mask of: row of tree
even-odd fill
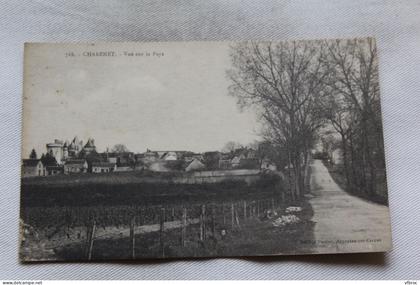
[[[348,187],[362,190],[375,195],[378,175],[378,170],[384,172],[384,160],[378,79],[377,52],[374,39],[355,39],[349,40],[315,41],[296,41],[276,43],[268,42],[249,42],[237,44],[231,47],[232,68],[227,73],[231,81],[230,94],[238,99],[238,104],[242,107],[252,107],[260,116],[263,127],[261,133],[264,139],[271,144],[286,158],[289,171],[290,195],[294,200],[304,194],[304,170],[308,162],[308,155],[316,142],[333,130],[339,135],[343,155],[345,176]]]

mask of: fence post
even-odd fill
[[[246,220],[247,216],[247,205],[246,201],[243,202],[244,214],[244,220]]]
[[[271,206],[273,212],[275,208],[275,206],[274,199],[272,197],[271,202]]]
[[[248,217],[252,218],[253,216],[253,211],[254,207],[252,201],[251,201],[248,206],[249,210],[249,212]]]
[[[206,236],[206,227],[205,214],[206,206],[204,205],[201,206],[200,223],[200,239],[201,241],[205,240]]]
[[[226,204],[222,203],[222,209],[223,221],[223,225],[226,225],[226,221],[225,210],[225,205]]]
[[[234,210],[235,212],[234,208],[234,204],[232,202],[231,204],[231,225],[233,229],[234,227],[234,221],[235,223],[234,218]]]
[[[240,225],[239,220],[238,209],[235,209],[235,217],[236,223],[239,228]]]
[[[165,257],[164,237],[164,230],[165,212],[165,208],[161,208],[160,215],[160,242],[161,256],[164,257]]]
[[[257,206],[257,217],[261,216],[260,215],[260,202],[258,199],[257,201],[256,204],[257,202],[256,208]]]
[[[95,234],[96,226],[96,222],[97,221],[93,220],[92,226],[88,240],[88,260],[91,260],[92,258],[93,247]]]
[[[187,210],[184,206],[182,213],[181,236],[181,244],[184,248],[185,244],[186,236],[187,218]]]
[[[216,235],[215,219],[215,207],[213,204],[211,213],[212,217],[212,236],[215,237]]]
[[[135,259],[135,222],[136,220],[134,215],[133,217],[130,224],[130,232],[131,250],[131,258],[134,259]]]

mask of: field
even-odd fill
[[[23,225],[24,237],[21,254],[24,260],[87,260],[177,257],[230,256],[269,254],[276,252],[284,254],[309,251],[303,245],[299,244],[299,240],[310,239],[312,225],[309,221],[312,214],[310,208],[304,201],[291,206],[301,206],[303,210],[295,215],[301,222],[278,226],[274,222],[286,214],[286,208],[291,205],[282,190],[281,185],[274,177],[263,177],[251,185],[235,181],[219,183],[193,185],[162,183],[121,183],[121,175],[120,182],[113,184],[93,182],[88,178],[84,184],[79,176],[64,178],[77,180],[71,187],[59,181],[30,183],[28,180],[22,183],[22,200],[21,217]]]

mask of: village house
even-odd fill
[[[230,160],[231,166],[231,168],[239,168],[240,163],[241,159],[241,157],[240,156],[236,156],[234,157]]]
[[[331,163],[337,165],[342,165],[344,162],[343,157],[343,153],[341,149],[338,148],[333,151],[332,150],[331,157]]]
[[[260,168],[260,164],[257,153],[254,149],[248,148],[240,148],[232,151],[229,157],[228,154],[225,154],[224,160],[221,164],[221,166],[225,169],[229,169],[228,160],[227,162],[228,158],[230,162],[230,168],[235,169],[256,169]]]
[[[134,153],[130,152],[122,152],[124,153],[119,153],[115,156],[117,156],[117,163],[116,161],[117,167],[125,167],[134,166],[135,162],[135,160]]]
[[[197,159],[193,159],[187,166],[185,169],[186,172],[196,171],[205,169],[206,168],[204,164],[199,160]]]
[[[214,170],[219,168],[219,162],[221,157],[221,153],[218,151],[212,151],[208,152],[205,152],[203,156],[204,157],[203,161],[206,166],[206,168],[210,170]]]
[[[231,161],[233,154],[232,152],[229,152],[225,153],[221,153],[219,161],[219,169],[223,169],[224,170],[229,169],[233,168],[232,167]]]
[[[219,169],[224,169],[222,170],[231,169],[232,167],[231,160],[229,159],[220,159],[219,162]]]
[[[249,159],[256,159],[258,156],[257,151],[253,149],[249,148],[246,151],[246,158]]]
[[[134,170],[139,171],[144,170],[146,168],[144,162],[140,160],[137,160],[134,166]]]
[[[276,171],[277,170],[277,166],[269,159],[268,158],[264,158],[261,163],[261,169],[264,170]]]
[[[92,165],[92,173],[106,173],[115,171],[117,167],[115,163],[105,162],[93,162]]]
[[[242,158],[241,160],[240,158],[239,164],[237,168],[242,169],[259,169],[260,167],[259,160],[254,158]]]
[[[47,165],[46,167],[46,171],[48,176],[61,174],[62,173],[64,172],[64,167],[59,165]]]
[[[160,159],[169,161],[170,160],[178,160],[178,156],[176,152],[174,151],[170,151],[163,153],[160,157]]]
[[[86,173],[88,169],[88,164],[86,160],[84,159],[73,159],[71,160],[66,160],[64,164],[64,172],[65,174],[78,173]]]
[[[46,174],[46,170],[41,160],[39,159],[23,159],[22,164],[22,177],[28,177],[45,176]]]
[[[185,161],[186,162],[190,162],[194,159],[194,155],[195,155],[193,152],[187,151],[182,155],[181,159]]]
[[[132,167],[128,166],[123,166],[119,167],[117,166],[114,171],[115,172],[124,172],[133,171],[134,169]]]
[[[204,158],[203,154],[199,153],[196,153],[192,154],[192,156],[193,160],[194,158],[199,160],[202,161],[204,160]]]
[[[116,157],[109,157],[105,160],[108,162],[117,164],[118,158]]]
[[[102,158],[103,161],[108,161],[106,162],[114,163],[119,167],[129,167],[134,166],[136,160],[140,156],[134,154],[133,152],[106,152],[100,154]]]
[[[58,164],[55,158],[51,153],[47,153],[47,154],[41,156],[41,162],[43,163],[44,167],[46,170],[46,175],[54,175],[59,174],[63,172],[63,167]]]
[[[141,160],[145,163],[152,162],[156,161],[159,157],[157,153],[157,152],[152,151],[148,149],[148,150],[136,159]]]

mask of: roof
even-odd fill
[[[95,141],[91,138],[90,137],[85,145],[85,147],[95,147],[94,142]]]
[[[94,167],[115,167],[116,164],[115,163],[107,162],[93,162],[92,165]]]
[[[67,160],[66,159],[65,164],[72,164],[83,163],[81,164],[85,163],[86,160],[84,159],[69,159],[71,160]]]
[[[239,156],[235,156],[231,159],[232,163],[239,163],[241,160]]]
[[[233,153],[229,152],[230,153],[221,153],[221,159],[225,160],[229,160],[233,158],[233,156],[234,158]]]
[[[185,168],[186,171],[202,169],[205,168],[205,165],[197,159],[195,159],[191,161]]]
[[[179,156],[183,155],[184,154],[188,152],[184,150],[157,150],[155,151],[149,150],[144,153],[147,153],[154,152],[158,154],[160,156],[162,156],[169,153],[174,153]]]
[[[86,162],[86,160],[82,159],[76,159],[72,160],[68,160],[64,162],[66,163],[63,165],[68,166],[70,165],[75,166],[83,166]]]
[[[190,162],[188,163],[187,167],[191,165],[200,165],[205,166],[201,161],[195,158]]]
[[[259,160],[255,158],[243,158],[239,161],[242,163],[251,163],[249,162],[255,163],[253,162],[258,163],[259,161]]]
[[[52,165],[45,167],[49,170],[56,169],[61,170],[64,168],[62,166],[56,165]]]
[[[30,167],[36,167],[40,161],[40,159],[23,159],[22,162],[23,166]]]
[[[163,159],[169,156],[174,156],[178,157],[178,154],[174,151],[169,151],[164,153],[163,153],[160,158]]]
[[[74,142],[71,142],[68,146],[69,149],[74,149],[76,146]]]
[[[110,157],[130,157],[134,155],[134,153],[132,152],[104,152],[100,154],[104,155],[108,155]]]

